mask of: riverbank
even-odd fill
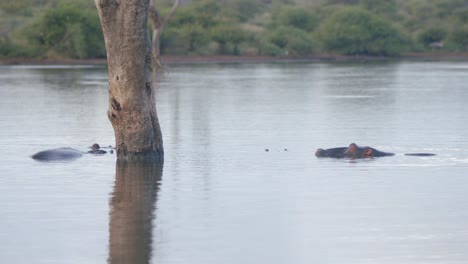
[[[303,62],[326,61],[368,61],[391,60],[417,60],[440,61],[448,60],[449,61],[468,61],[468,53],[429,52],[431,53],[408,53],[398,57],[354,56],[350,56],[331,54],[326,54],[314,56],[302,57],[279,57],[257,56],[162,56],[162,62],[169,65],[178,64],[206,64],[215,63],[219,64],[226,63],[284,63]],[[52,59],[13,58],[12,58],[0,58],[0,65],[104,65],[107,63],[105,59],[60,59],[56,60]]]

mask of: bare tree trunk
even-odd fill
[[[113,126],[115,134],[117,155],[118,159],[139,160],[163,160],[163,148],[162,137],[156,110],[155,93],[151,78],[152,65],[151,48],[151,42],[147,28],[147,22],[148,0],[95,0],[103,30],[107,54],[109,81],[109,103],[108,116]]]
[[[169,13],[165,17],[161,16],[157,10],[155,0],[150,0],[149,13],[149,18],[152,24],[152,30],[153,35],[152,42],[153,43],[152,50],[153,57],[155,64],[153,68],[153,81],[156,81],[161,68],[160,55],[160,39],[161,35],[169,20],[173,15],[180,4],[180,0],[174,0],[174,3]]]

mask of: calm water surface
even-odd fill
[[[115,155],[99,156],[87,155],[71,163],[39,163],[29,156],[40,150],[66,146],[84,150],[94,142],[104,145],[114,144],[113,130],[107,118],[107,70],[101,67],[41,66],[0,66],[0,263],[334,263],[468,263],[468,62],[393,62],[389,63],[204,65],[172,66],[158,87],[158,110],[164,137],[166,155],[164,167],[146,164],[116,163]],[[316,148],[345,146],[353,142],[396,153],[394,157],[355,161],[314,158]],[[434,152],[436,157],[410,157],[401,155],[410,152]]]

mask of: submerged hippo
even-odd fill
[[[333,148],[327,149],[323,149],[319,148],[314,154],[318,157],[339,158],[358,159],[369,158],[390,156],[394,156],[396,154],[387,152],[380,151],[371,147],[366,147],[368,146],[361,147],[354,143],[353,143],[346,147]],[[413,156],[435,156],[435,154],[429,153],[409,153],[404,155]]]
[[[60,161],[73,160],[82,157],[85,153],[96,154],[105,154],[108,152],[100,148],[99,144],[95,143],[90,147],[91,149],[90,151],[84,152],[72,148],[66,147],[60,148],[41,151],[31,156],[34,159],[40,161]],[[110,153],[113,153],[113,150],[110,150]]]

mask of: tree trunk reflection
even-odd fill
[[[152,255],[152,238],[153,220],[155,217],[155,210],[160,181],[162,176],[162,163],[122,161],[118,160],[116,168],[116,177],[114,189],[110,203],[110,222],[109,263],[149,263]]]

